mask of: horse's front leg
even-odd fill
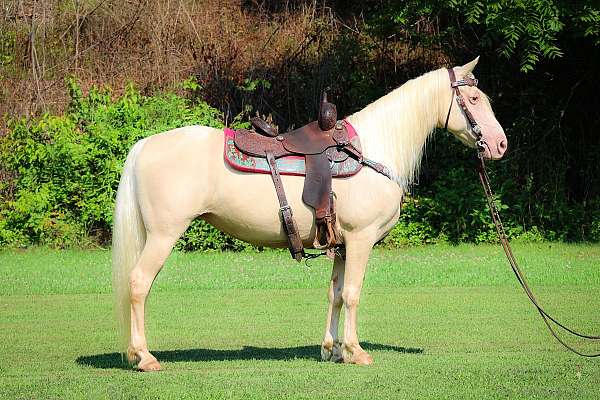
[[[360,234],[360,237],[356,237],[351,240],[346,239],[346,255],[344,281],[342,292],[342,298],[345,309],[345,313],[344,332],[342,350],[343,362],[348,363],[361,364],[365,365],[372,364],[373,360],[371,356],[364,350],[360,346],[357,334],[357,313],[364,276],[369,256],[374,242],[371,238]]]
[[[328,292],[328,297],[329,303],[325,334],[321,348],[321,356],[323,361],[330,361],[337,362],[342,361],[342,355],[341,346],[338,337],[338,330],[341,307],[343,303],[342,298],[342,293],[344,278],[344,267],[345,261],[336,254],[333,265],[330,286]]]

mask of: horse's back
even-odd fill
[[[148,137],[139,158],[139,163],[152,163],[164,161],[172,161],[173,157],[183,162],[188,161],[188,157],[192,156],[196,154],[212,142],[222,142],[223,130],[199,125],[192,125],[167,131]]]

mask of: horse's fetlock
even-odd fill
[[[138,353],[134,348],[130,346],[127,350],[127,360],[130,365],[135,365],[139,363],[141,359],[141,357],[136,353]]]
[[[331,337],[331,339],[325,339],[322,343],[321,347],[330,351],[333,349],[334,345],[334,341]]]

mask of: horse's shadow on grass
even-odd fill
[[[316,345],[303,346],[280,348],[268,348],[248,346],[238,349],[219,350],[215,349],[197,349],[175,350],[157,351],[153,352],[159,361],[170,362],[192,362],[238,360],[292,360],[297,359],[320,360],[320,346]],[[81,365],[104,369],[117,368],[129,368],[123,360],[121,353],[106,353],[97,355],[81,356],[74,360]],[[366,351],[390,351],[408,354],[421,354],[425,351],[421,348],[411,348],[366,342],[360,344]]]

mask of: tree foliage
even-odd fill
[[[526,72],[533,70],[540,60],[546,59],[550,60],[564,55],[560,42],[561,35],[590,37],[597,45],[600,41],[600,5],[594,0],[573,1],[563,0],[497,0],[491,1],[469,0],[438,0],[424,1],[412,0],[405,2],[391,1],[376,16],[376,25],[386,21],[388,29],[412,31],[421,18],[440,18],[446,20],[451,20],[439,34],[444,35],[460,34],[459,29],[469,28],[477,32],[478,43],[470,44],[494,49],[505,58],[518,57],[521,71]]]

